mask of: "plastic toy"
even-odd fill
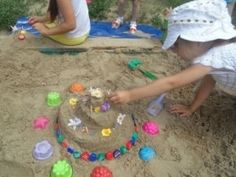
[[[92,161],[92,162],[96,160],[96,161],[111,160],[118,158],[120,156],[125,154],[134,146],[138,139],[138,132],[136,131],[133,132],[131,137],[129,139],[125,145],[122,145],[118,148],[112,151],[106,152],[101,152],[95,153],[97,152],[91,152],[87,151],[81,152],[70,145],[63,135],[58,122],[58,117],[57,117],[55,126],[55,136],[56,134],[57,142],[64,148],[65,148],[68,153],[72,155],[76,159],[81,159],[87,161]],[[137,126],[135,123],[135,130]],[[108,130],[108,134],[110,130]],[[107,131],[107,129],[104,130]],[[95,157],[96,155],[96,159]]]
[[[106,101],[102,104],[101,109],[102,112],[106,112],[110,109],[110,105],[108,101]]]
[[[115,158],[119,158],[121,155],[121,154],[120,150],[116,149],[113,153],[113,157]]]
[[[122,155],[126,153],[127,153],[127,149],[123,144],[120,148],[120,151]]]
[[[49,158],[53,154],[53,150],[52,145],[46,140],[44,140],[36,144],[33,150],[33,157],[37,160],[45,160]]]
[[[66,161],[64,160],[60,160],[56,162],[53,166],[51,172],[51,176],[49,177],[72,177],[73,173],[73,171],[71,165]]]
[[[75,83],[71,85],[69,90],[70,90],[71,93],[79,93],[83,92],[85,88],[84,87],[82,84],[78,83]]]
[[[97,156],[97,160],[99,161],[103,161],[105,158],[105,153],[99,153]]]
[[[96,166],[92,171],[90,175],[90,177],[112,177],[113,176],[111,171],[105,166]]]
[[[108,152],[105,154],[105,158],[108,160],[112,160],[113,158],[113,152]]]
[[[73,119],[69,119],[69,123],[67,124],[68,126],[73,128],[73,130],[77,130],[75,129],[80,126],[82,122],[81,119],[80,119],[76,117]]]
[[[153,159],[156,155],[156,153],[154,149],[148,146],[146,146],[142,147],[139,151],[139,155],[140,159],[145,160],[143,161],[147,161]]]
[[[81,154],[79,151],[74,151],[73,156],[75,159],[80,158]]]
[[[102,136],[106,137],[110,136],[112,132],[110,128],[106,128],[108,129],[102,129],[101,134],[102,132]]]
[[[69,104],[73,107],[74,105],[75,107],[78,102],[78,99],[76,98],[71,98],[69,100]]]
[[[24,40],[25,39],[25,35],[23,34],[19,34],[18,37],[19,40]]]
[[[131,141],[128,141],[126,144],[126,149],[129,150],[132,148],[132,144]]]
[[[87,161],[89,159],[90,153],[86,151],[81,154],[81,159]]]
[[[101,88],[94,88],[90,87],[89,91],[92,97],[98,98],[102,98],[104,95]]]
[[[118,117],[117,118],[117,123],[120,125],[122,125],[122,123],[126,115],[126,114],[119,113]]]
[[[150,103],[149,104],[147,110],[148,113],[153,116],[156,116],[162,111],[164,102],[164,98],[166,94],[162,94]]]
[[[131,70],[135,70],[137,69],[146,77],[152,80],[156,80],[157,78],[152,72],[148,71],[147,71],[142,68],[141,67],[142,62],[138,59],[134,59],[136,58],[129,60],[128,62],[128,66]]]
[[[99,113],[97,112],[101,112],[101,107],[95,107],[94,110],[94,112]]]
[[[148,121],[144,122],[144,123],[142,127],[143,131],[148,134],[153,135],[158,135],[160,131],[159,125],[155,122],[153,121]]]
[[[61,98],[59,93],[57,92],[50,92],[47,97],[47,102],[48,106],[53,107],[55,107],[61,104]]]
[[[49,122],[49,118],[48,118],[44,116],[39,116],[41,117],[37,117],[33,122],[33,126],[36,130],[38,128],[41,129],[45,129],[47,126]]]
[[[97,154],[95,153],[91,153],[89,156],[88,160],[92,162],[96,161],[97,159]]]

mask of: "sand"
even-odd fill
[[[147,105],[153,98],[144,99],[124,106],[135,114],[141,123],[147,120],[155,120],[160,126],[160,135],[152,137],[141,131],[137,145],[128,153],[117,160],[97,162],[87,162],[80,160],[76,160],[65,152],[56,141],[53,130],[53,125],[59,107],[53,108],[48,107],[45,100],[47,95],[50,91],[58,91],[62,96],[62,100],[66,99],[68,92],[68,87],[75,82],[83,83],[87,87],[91,85],[110,85],[112,90],[130,88],[152,82],[145,78],[137,71],[130,71],[127,66],[128,60],[135,57],[140,59],[146,69],[155,72],[159,78],[175,73],[184,68],[186,64],[171,53],[161,50],[159,42],[148,39],[126,40],[103,38],[90,39],[83,45],[78,47],[84,51],[76,55],[47,55],[40,53],[38,49],[44,47],[59,47],[49,39],[37,39],[28,37],[25,41],[19,41],[11,36],[4,35],[0,37],[0,89],[1,93],[0,102],[0,177],[44,177],[49,176],[52,165],[59,160],[65,159],[72,165],[75,177],[88,177],[93,168],[98,165],[105,165],[112,171],[114,177],[236,177],[236,110],[236,99],[217,91],[215,91],[201,108],[189,118],[181,118],[168,112],[168,105],[175,103],[189,103],[194,95],[195,86],[191,85],[168,93],[164,110],[156,117],[149,116],[146,112]],[[45,161],[37,161],[32,156],[32,151],[35,144],[42,140],[47,140],[53,145],[54,151],[53,156]],[[139,159],[138,153],[140,148],[145,145],[150,146],[156,150],[157,156],[152,160],[145,162]],[[44,130],[35,130],[32,125],[32,121],[37,117],[43,115],[48,116],[50,120],[49,126]]]

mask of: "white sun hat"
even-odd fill
[[[167,36],[164,43],[162,47],[163,49],[167,49],[173,45],[177,39],[179,37],[186,40],[190,41],[199,42],[205,42],[214,40],[219,39],[226,39],[224,40],[230,39],[236,37],[236,31],[233,26],[231,22],[231,18],[228,12],[227,6],[225,0],[196,0],[184,4],[174,8],[168,20],[168,27]]]

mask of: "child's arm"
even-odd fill
[[[64,20],[62,23],[57,26],[53,28],[47,28],[44,24],[40,23],[37,23],[33,25],[39,32],[45,35],[49,35],[62,34],[68,32],[72,30],[76,27],[76,22],[74,14],[74,10],[73,9],[72,4],[70,1],[66,0],[57,0],[58,5],[58,9],[60,9],[60,13],[62,14]]]
[[[168,91],[185,85],[198,80],[200,79],[209,73],[212,69],[213,68],[205,66],[198,64],[197,64],[188,68],[181,72],[171,76],[152,82],[152,83],[142,87],[136,88],[130,90],[120,91],[115,92],[111,94],[110,98],[114,103],[118,103],[122,104],[127,103],[131,101],[136,100],[147,97],[158,95],[160,95],[160,94]]]
[[[201,85],[196,95],[195,96],[193,101],[191,105],[190,106],[180,105],[175,105],[171,106],[170,111],[172,113],[176,113],[180,114],[181,117],[189,116],[194,112],[195,112],[198,107],[200,107],[205,100],[209,95],[213,89],[215,85],[215,81],[213,79],[210,75],[206,75],[208,76],[205,76],[201,83]]]

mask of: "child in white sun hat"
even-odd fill
[[[168,28],[167,37],[163,45],[163,49],[170,49],[185,60],[191,61],[192,65],[177,74],[161,79],[155,81],[145,86],[129,90],[117,91],[111,94],[110,100],[116,103],[126,103],[135,100],[156,95],[159,95],[170,90],[189,84],[196,81],[201,80],[201,85],[195,97],[190,106],[178,105],[171,106],[170,112],[174,113],[178,113],[182,116],[189,116],[200,106],[209,95],[215,86],[215,83],[226,93],[236,96],[236,44],[234,40],[236,36],[236,31],[231,23],[231,19],[227,10],[226,3],[224,0],[195,0],[179,6],[174,9],[168,19]]]

